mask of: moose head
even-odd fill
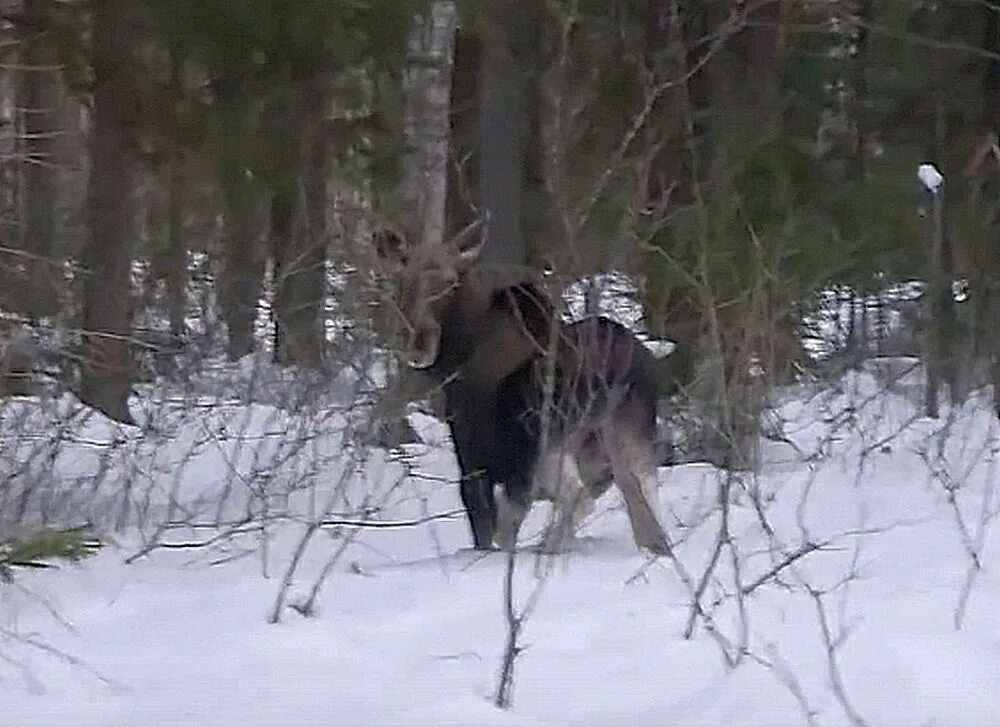
[[[436,363],[440,352],[443,318],[482,252],[482,242],[470,245],[474,226],[470,226],[453,240],[444,244],[413,245],[402,234],[390,229],[379,230],[375,240],[377,253],[384,272],[399,284],[396,302],[407,335],[405,351],[406,360],[411,367],[419,370],[428,369]]]

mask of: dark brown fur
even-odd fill
[[[550,302],[539,287],[525,281],[506,286],[472,265],[476,256],[452,250],[420,250],[394,258],[381,251],[400,281],[401,311],[408,329],[410,360],[443,385],[449,423],[462,476],[461,493],[477,549],[493,548],[498,534],[498,511],[502,509],[500,540],[510,545],[533,498],[556,500],[563,514],[554,547],[568,534],[586,500],[601,495],[614,479],[623,490],[638,545],[662,552],[667,544],[653,504],[648,501],[649,477],[655,477],[654,447],[657,391],[654,357],[625,327],[600,316],[568,325],[558,321]],[[557,482],[564,471],[574,480],[564,496]],[[495,496],[498,484],[503,498],[499,508]]]

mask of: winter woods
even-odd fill
[[[338,648],[352,627],[404,688],[380,707],[358,703],[358,714],[417,724],[435,709],[415,684],[433,668],[440,701],[476,694],[475,709],[457,699],[456,720],[477,723],[491,703],[575,723],[724,721],[882,724],[900,717],[880,705],[905,703],[907,723],[975,722],[975,715],[942,707],[949,677],[906,671],[921,651],[957,654],[952,672],[976,684],[979,639],[994,628],[998,589],[987,564],[998,555],[993,464],[1000,396],[1000,214],[1000,10],[995,3],[837,0],[0,0],[0,589],[63,587],[80,571],[43,568],[61,561],[147,573],[164,593],[184,593],[167,566],[182,557],[231,578],[240,602],[266,602],[264,623],[307,617]],[[403,351],[418,331],[408,309],[437,267],[409,286],[385,261],[387,231],[432,261],[443,246],[482,243],[480,261],[506,283],[531,278],[565,324],[599,312],[624,325],[657,355],[656,447],[667,544],[654,559],[630,551],[628,509],[613,489],[580,524],[580,541],[557,558],[513,560],[543,540],[548,506],[535,507],[510,558],[470,552],[459,481],[464,479],[441,382],[409,369]],[[3,625],[0,672],[35,685],[24,667],[46,648]],[[677,713],[718,669],[749,679],[760,700],[717,689],[701,713]],[[557,667],[577,648],[597,654],[577,714],[562,690],[572,681]],[[379,669],[360,661],[309,666],[344,683],[344,705]],[[595,697],[629,681],[669,695],[644,705]],[[129,674],[128,649],[110,649],[102,673]],[[963,636],[909,644],[912,634],[937,634],[939,615]],[[549,407],[558,381],[555,365],[535,390]],[[211,575],[197,586],[239,613]],[[863,612],[876,622],[868,642],[851,639]],[[397,643],[420,643],[396,663],[388,657]],[[164,625],[163,655],[183,636]],[[932,604],[920,599],[928,580],[941,589]],[[650,674],[694,675],[664,686]],[[60,655],[81,651],[52,634]],[[899,692],[880,703],[875,681]],[[896,587],[907,607],[887,606]]]

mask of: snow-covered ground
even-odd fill
[[[732,548],[725,544],[701,600],[711,628],[700,617],[691,639],[684,638],[693,597],[719,538],[718,470],[699,464],[661,470],[662,493],[677,557],[650,563],[635,551],[616,492],[607,495],[572,553],[555,560],[548,576],[538,580],[530,550],[522,555],[515,589],[519,605],[543,582],[543,591],[525,626],[510,712],[491,704],[506,636],[502,592],[504,556],[471,554],[463,516],[426,519],[459,508],[455,465],[443,426],[425,416],[412,416],[426,438],[399,457],[374,449],[362,459],[344,431],[352,412],[295,414],[258,404],[233,403],[161,417],[152,434],[123,436],[102,420],[66,420],[57,458],[35,441],[35,459],[4,487],[23,487],[29,474],[97,503],[89,515],[131,513],[137,525],[84,565],[19,575],[14,586],[1,586],[0,727],[99,727],[262,725],[844,725],[996,725],[1000,709],[1000,525],[997,515],[997,427],[988,402],[976,401],[936,423],[919,417],[920,376],[895,359],[849,375],[835,390],[784,390],[774,412],[787,440],[767,440],[763,473],[734,482],[729,526]],[[267,619],[308,520],[321,514],[328,523],[312,540],[292,580],[287,604],[302,604],[332,556],[354,536],[330,571],[312,618],[286,606],[277,625]],[[204,523],[258,518],[261,512],[296,515],[209,547],[177,547],[211,540],[215,529],[158,528],[165,516]],[[956,614],[971,565],[970,550],[981,564],[956,631]],[[378,508],[370,517],[400,526],[358,529],[350,524]],[[124,564],[152,537],[167,545]],[[170,493],[185,506],[165,512],[154,505]],[[529,536],[544,522],[545,507],[537,506],[528,525]],[[13,438],[9,408],[4,414],[4,437]],[[227,506],[212,506],[228,488]]]

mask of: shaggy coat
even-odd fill
[[[591,317],[568,325],[560,321],[543,290],[528,281],[506,285],[474,265],[476,255],[453,248],[404,250],[397,242],[389,254],[381,247],[383,260],[398,277],[400,312],[409,331],[407,351],[411,365],[424,371],[443,387],[449,425],[462,478],[460,488],[476,548],[513,547],[521,523],[535,498],[555,501],[557,516],[543,547],[557,550],[597,499],[615,481],[624,496],[637,546],[663,554],[667,546],[657,505],[655,443],[657,387],[655,358],[626,328],[604,317]]]

